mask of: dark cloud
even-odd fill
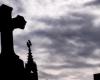
[[[58,70],[65,69],[78,69],[87,68],[91,68],[100,66],[100,64],[96,65],[90,64],[83,62],[70,62],[70,65],[66,64],[59,66],[61,65],[57,66],[54,65],[53,67],[53,65],[45,66],[44,67],[49,70],[50,69]]]
[[[77,57],[92,58],[93,58],[93,51],[98,48],[100,48],[100,38],[98,37],[100,33],[100,28],[98,27],[97,29],[94,25],[93,27],[93,23],[94,17],[92,15],[82,14],[72,14],[73,17],[77,17],[76,18],[75,20],[75,18],[73,19],[74,18],[69,19],[65,16],[62,18],[58,19],[54,19],[48,18],[38,19],[38,21],[42,22],[48,25],[52,26],[52,28],[48,30],[41,30],[33,32],[32,35],[37,35],[38,37],[42,36],[43,37],[48,37],[52,42],[52,44],[50,45],[46,45],[46,46],[42,45],[42,47],[45,46],[44,47],[48,49],[48,50],[52,55],[54,54],[59,55],[62,59],[62,56],[66,56],[66,58],[65,62],[69,56],[71,60],[72,59],[77,55],[76,60],[80,59]],[[81,63],[75,62],[71,63],[74,65],[70,66],[66,64],[67,65],[63,65],[67,68],[68,67],[77,68],[82,67],[86,68],[84,67],[95,67],[96,65],[87,64],[84,60],[84,63],[80,62]],[[76,25],[80,26],[80,29],[74,30],[73,29],[74,26],[69,26],[71,25]],[[80,46],[75,46],[74,44],[70,43],[69,44],[69,40],[71,40],[75,41],[76,44]],[[72,31],[71,29],[68,29],[68,27],[72,27]],[[94,58],[100,58],[100,56],[96,55],[98,56]],[[81,47],[82,43],[85,46]],[[74,54],[72,54],[72,53],[76,52],[74,51],[78,51]],[[79,19],[77,19],[77,18],[81,18]],[[64,30],[63,28],[64,26]]]
[[[86,5],[90,6],[93,5],[97,6],[98,5],[99,7],[100,3],[100,0],[94,0],[90,2],[85,4]]]
[[[43,77],[43,80],[45,75],[45,79],[56,79],[56,80],[61,78],[61,76],[56,76],[52,74],[50,74],[47,72],[40,71],[39,73],[42,75],[38,76],[42,79]]]
[[[91,47],[87,45],[91,44],[90,45],[92,44],[90,43],[94,43],[98,46],[100,45],[98,44],[100,39],[98,37],[99,33],[99,29],[95,29],[92,22],[93,18],[92,16],[86,15],[76,14],[71,15],[76,17],[76,19],[71,18],[67,18],[65,15],[63,18],[57,19],[53,19],[47,18],[43,19],[39,19],[39,21],[43,22],[48,25],[50,25],[53,27],[49,30],[42,31],[44,30],[42,30],[34,32],[35,35],[39,36],[43,36],[47,37],[51,40],[53,44],[52,43],[51,48],[55,49],[59,54],[59,50],[60,52],[62,51],[67,51],[67,48],[70,49],[68,48],[69,46],[71,50],[72,48],[70,47],[73,47],[73,45],[71,46],[72,45],[68,43],[67,40],[76,40],[77,45],[78,43],[79,42],[84,44],[88,46],[85,48],[89,47]],[[73,31],[74,25],[80,26],[80,29],[74,30]],[[77,19],[77,17],[79,18],[80,16],[80,19]],[[71,28],[71,29],[68,28],[72,27]],[[50,50],[50,45],[49,48]],[[94,47],[96,47],[95,45]],[[65,48],[66,50],[64,50]],[[86,50],[85,52],[87,52]],[[61,52],[63,53],[65,52]]]
[[[13,0],[13,4],[17,4],[15,5],[17,13],[23,12],[25,10],[23,4],[22,0]]]
[[[96,67],[100,66],[100,64],[99,63],[94,65],[95,64],[87,63],[88,58],[89,59],[99,59],[100,57],[99,55],[93,53],[94,51],[95,50],[100,48],[100,40],[99,36],[100,32],[100,27],[95,27],[93,23],[93,20],[96,18],[92,15],[81,13],[70,13],[70,15],[66,15],[59,18],[53,18],[47,17],[35,19],[31,19],[34,21],[34,20],[38,22],[39,23],[44,23],[47,27],[50,26],[50,28],[48,29],[41,30],[41,29],[29,32],[24,34],[25,33],[16,36],[15,34],[14,36],[14,40],[15,46],[17,46],[20,52],[22,49],[26,49],[26,44],[25,44],[28,39],[36,41],[38,38],[39,36],[41,39],[39,42],[39,43],[32,42],[34,47],[32,48],[34,48],[37,46],[39,46],[39,48],[45,48],[50,55],[48,58],[48,62],[50,63],[54,62],[56,64],[56,62],[60,62],[60,57],[62,61],[61,62],[67,64],[58,65],[47,65],[43,66],[44,68],[49,70],[50,69],[58,70],[63,69],[67,69],[65,68],[72,69],[85,68]],[[23,2],[22,4],[21,0],[13,0],[13,4],[17,4],[14,7],[16,8],[16,12],[14,13],[20,13],[24,11]],[[60,73],[60,76],[57,75],[57,76],[48,73],[42,72],[40,72],[40,78],[44,78],[45,75],[46,79],[60,79],[62,75]],[[44,38],[48,38],[51,42],[50,45],[48,42],[44,43],[42,43],[42,41]],[[94,4],[92,5],[99,4],[100,1],[98,0],[96,0],[88,4],[89,5]],[[83,58],[87,60],[82,61],[81,59]],[[41,45],[40,43],[41,41]]]
[[[55,28],[56,27],[57,28],[62,27],[60,28],[66,27],[67,30],[67,27],[70,27],[70,25],[81,25],[87,27],[85,26],[90,26],[91,25],[91,21],[92,21],[94,17],[92,15],[84,14],[70,13],[70,15],[66,15],[56,19],[50,18],[48,17],[37,19],[38,21],[43,22],[48,25],[50,25],[54,27]],[[58,26],[60,27],[57,27]],[[74,29],[74,26],[73,27]]]
[[[0,6],[1,4],[5,4],[14,8],[13,9],[14,14],[18,14],[17,15],[24,12],[25,10],[25,6],[24,8],[22,0],[12,0],[9,2],[10,1],[5,1],[1,0],[0,2]]]
[[[82,14],[77,14],[72,13],[71,15],[74,17],[68,18],[65,16],[58,19],[48,18],[37,19],[37,21],[44,23],[48,26],[51,26],[51,28],[46,30],[38,30],[30,32],[24,35],[24,34],[16,36],[19,38],[17,39],[15,39],[15,44],[20,47],[18,48],[24,47],[24,41],[28,39],[34,40],[39,37],[42,39],[47,38],[53,43],[49,44],[49,43],[47,44],[43,43],[42,45],[38,43],[37,44],[33,43],[34,47],[38,45],[39,46],[46,49],[50,54],[49,59],[50,59],[50,63],[53,62],[55,62],[56,65],[56,61],[60,62],[60,61],[59,58],[63,58],[63,62],[67,63],[62,65],[57,66],[49,65],[50,66],[45,65],[45,68],[48,69],[58,69],[56,70],[67,68],[91,68],[96,67],[100,65],[99,63],[94,65],[95,64],[87,63],[88,58],[95,59],[99,59],[100,57],[100,56],[93,53],[94,51],[95,50],[100,48],[100,38],[98,37],[100,33],[100,28],[95,27],[93,24],[94,17],[92,15]],[[74,26],[74,25],[77,25],[81,28],[73,30]],[[81,58],[85,58],[85,60],[83,61],[81,61]],[[74,41],[74,43],[69,42],[71,41]],[[20,42],[18,41],[21,40]],[[58,58],[55,57],[60,57]]]

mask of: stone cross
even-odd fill
[[[15,53],[14,50],[13,45],[14,47],[13,42],[13,30],[17,28],[19,28],[24,29],[26,22],[22,16],[18,15],[17,17],[13,18],[12,19],[12,14],[11,16],[12,12],[13,9],[12,8],[7,6],[3,4],[3,5],[0,6],[0,25],[1,39],[1,55],[11,55]],[[20,40],[19,41],[20,43]]]

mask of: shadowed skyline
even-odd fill
[[[39,69],[39,80],[47,80],[45,79],[52,80],[93,80],[92,74],[100,72],[100,34],[100,10],[99,5],[100,1],[96,0],[81,0],[83,1],[78,0],[72,1],[74,0],[43,0],[45,1],[37,0],[30,0],[25,2],[24,0],[9,0],[11,1],[5,0],[0,0],[1,5],[3,3],[10,5],[14,8],[13,15],[13,17],[19,14],[23,16],[24,16],[27,21],[27,23],[26,27],[24,31],[20,30],[15,30],[14,32],[14,36],[15,50],[26,63],[27,56],[28,55],[24,53],[27,53],[25,43],[29,38],[33,43],[32,52],[35,57],[36,62],[38,63]],[[49,62],[51,64],[46,64]]]

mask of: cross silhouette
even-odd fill
[[[10,55],[15,53],[13,47],[13,30],[17,28],[19,28],[24,29],[26,22],[22,16],[18,15],[17,17],[13,18],[12,17],[11,13],[12,15],[12,8],[7,6],[3,4],[3,5],[0,6],[0,25],[1,39],[1,55]]]

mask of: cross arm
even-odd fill
[[[19,15],[18,16],[12,19],[12,21],[13,29],[18,28],[24,29],[26,22],[24,18],[25,17],[23,17]]]

